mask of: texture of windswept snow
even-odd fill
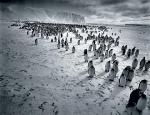
[[[57,43],[55,42],[51,43],[50,40],[42,39],[39,38],[39,43],[36,47],[34,44],[34,41],[36,37],[32,38],[26,35],[26,30],[20,30],[15,27],[8,28],[9,23],[1,23],[0,28],[0,76],[0,115],[68,115],[128,115],[125,109],[130,94],[133,89],[137,88],[137,87],[141,79],[148,79],[148,88],[146,92],[148,99],[148,103],[146,108],[143,112],[143,115],[150,115],[150,103],[149,99],[150,93],[150,72],[144,74],[141,72],[136,71],[135,76],[130,84],[125,88],[118,87],[118,78],[124,67],[132,64],[133,57],[127,60],[126,58],[121,55],[120,49],[121,45],[128,44],[131,49],[134,45],[135,46],[140,49],[140,54],[138,58],[139,62],[144,55],[148,59],[150,59],[150,39],[149,28],[133,27],[120,27],[112,26],[112,30],[110,29],[108,33],[110,36],[112,32],[116,32],[120,37],[120,43],[119,47],[113,47],[113,48],[117,55],[117,59],[119,60],[119,73],[116,75],[118,76],[113,82],[109,82],[107,78],[108,72],[107,75],[104,71],[105,64],[110,58],[106,59],[104,62],[100,63],[100,60],[95,60],[93,56],[93,52],[89,52],[90,59],[93,59],[96,71],[96,75],[93,79],[88,79],[87,68],[87,63],[84,63],[83,50],[89,46],[92,42],[91,40],[84,44],[84,41],[81,41],[81,45],[77,45],[77,40],[73,34],[69,32],[69,38],[73,36],[73,43],[69,44],[70,50],[65,52],[65,48],[57,49]],[[71,49],[73,45],[76,47],[76,51],[73,55]],[[121,29],[123,33],[119,33],[119,29]],[[132,114],[138,115],[138,113],[134,113]],[[85,37],[87,36],[81,33]],[[67,34],[65,32],[64,36]]]

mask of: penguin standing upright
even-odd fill
[[[61,44],[63,48],[64,46],[64,39],[61,39]]]
[[[124,47],[124,44],[121,48],[122,56],[124,53],[125,45]]]
[[[92,49],[92,45],[90,45],[88,49],[90,52]]]
[[[147,80],[142,80],[139,84],[139,85],[138,89],[142,90],[140,91],[144,93],[146,91],[147,87]]]
[[[109,52],[109,57],[111,57],[113,53],[113,49],[110,49]]]
[[[57,44],[58,49],[60,49],[60,43]]]
[[[112,56],[112,61],[113,63],[116,59],[116,55],[115,52]]]
[[[147,72],[149,70],[150,66],[150,61],[147,61],[145,65],[145,70],[143,70]]]
[[[65,46],[66,51],[68,51],[69,47],[69,44],[67,42]]]
[[[72,43],[72,38],[70,38],[70,43]]]
[[[93,44],[93,51],[97,50],[96,49],[96,44]]]
[[[80,45],[80,40],[78,40],[78,45]]]
[[[73,46],[72,49],[72,53],[75,53],[75,46]]]
[[[29,30],[27,30],[27,35],[29,35]]]
[[[87,39],[85,37],[85,45],[87,43]]]
[[[116,73],[114,69],[112,67],[111,69],[108,76],[109,80],[110,81],[114,81],[115,76],[116,78]]]
[[[134,70],[132,69],[130,69],[128,74],[127,81],[132,81],[132,80],[134,76]]]
[[[104,58],[104,54],[103,53],[100,57],[100,62],[103,62]]]
[[[119,79],[119,86],[121,87],[125,87],[126,85],[126,76],[123,74],[122,73]]]
[[[138,101],[136,106],[136,110],[141,113],[145,108],[147,103],[147,98],[145,94],[142,94]]]
[[[138,64],[138,60],[135,58],[132,63],[132,69],[135,69],[136,68]]]
[[[35,45],[38,45],[38,39],[35,39]]]
[[[93,65],[88,69],[88,73],[90,78],[94,77],[95,73],[95,69]]]
[[[84,58],[85,62],[88,62],[88,56],[87,49],[85,49],[84,52]]]
[[[128,49],[127,54],[127,58],[130,58],[131,54],[131,49]]]
[[[134,55],[136,47],[133,47],[131,53],[133,55]]]
[[[92,60],[88,62],[88,70],[92,65],[93,67],[93,61]]]
[[[107,49],[105,52],[105,58],[108,58],[109,53]]]
[[[146,61],[144,56],[140,62],[139,69],[140,70],[142,70],[145,65]]]
[[[127,106],[126,104],[127,109],[129,107],[133,107],[137,105],[135,104],[137,104],[140,97],[141,97],[142,93],[140,89],[136,89],[131,92],[129,100]]]
[[[56,43],[57,40],[57,37],[55,35],[54,39]]]
[[[137,58],[139,54],[139,50],[138,48],[135,52],[135,57]]]
[[[110,61],[108,61],[105,66],[105,72],[109,72],[111,65],[110,66]]]

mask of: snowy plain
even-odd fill
[[[140,54],[137,61],[140,61],[144,55],[148,61],[150,58],[150,28],[144,27],[133,27],[109,26],[110,28],[107,34],[111,35],[112,32],[116,32],[120,37],[120,43],[119,47],[113,47],[114,51],[117,55],[117,60],[119,60],[119,72],[117,76],[113,82],[111,82],[107,79],[108,73],[104,72],[106,62],[111,59],[109,58],[101,63],[99,59],[94,59],[93,52],[88,52],[90,59],[94,61],[94,65],[96,70],[96,75],[93,79],[88,79],[87,67],[87,63],[84,62],[83,50],[87,48],[92,42],[90,39],[85,45],[84,41],[85,40],[81,41],[81,45],[77,45],[77,41],[78,41],[72,33],[69,33],[68,39],[73,36],[73,43],[69,44],[69,51],[65,51],[64,47],[58,50],[56,42],[51,43],[50,39],[54,37],[52,35],[49,40],[39,38],[39,43],[36,47],[34,44],[34,41],[36,37],[32,38],[31,36],[26,34],[26,30],[21,30],[16,27],[12,27],[8,28],[10,23],[1,22],[0,27],[0,115],[129,115],[125,107],[128,101],[130,94],[132,90],[137,88],[140,81],[144,79],[148,79],[148,87],[146,93],[148,100],[147,106],[142,115],[150,115],[150,70],[147,74],[140,72],[136,71],[134,77],[132,81],[128,86],[124,88],[118,87],[118,80],[120,75],[122,71],[127,65],[131,65],[133,57],[127,60],[124,56],[122,56],[120,51],[122,45],[128,44],[129,48],[131,48],[135,46],[140,49]],[[73,55],[71,49],[73,45],[76,47],[76,51]],[[85,37],[88,36],[84,33],[80,33]],[[135,111],[132,115],[139,115]],[[121,28],[122,32],[118,33]],[[66,36],[66,33],[63,34]]]

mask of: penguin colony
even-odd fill
[[[90,79],[94,77],[95,75],[95,68],[92,60],[89,60],[88,52],[93,52],[93,56],[101,62],[105,61],[104,60],[109,58],[110,60],[106,62],[105,67],[105,72],[108,73],[108,77],[109,81],[114,81],[119,70],[118,65],[119,65],[119,61],[117,60],[117,56],[114,52],[113,54],[113,50],[112,46],[119,46],[119,41],[120,37],[118,36],[115,40],[112,36],[108,37],[108,35],[104,36],[103,37],[104,30],[102,34],[99,33],[96,37],[92,31],[88,35],[88,28],[86,27],[80,27],[82,33],[87,33],[88,37],[84,39],[84,43],[87,44],[88,40],[92,40],[92,44],[89,45],[88,49],[84,49],[83,52],[84,59],[85,63],[89,63],[87,68],[89,76]],[[147,61],[144,56],[141,60],[137,59],[139,55],[139,51],[140,50],[135,47],[134,46],[131,50],[127,45],[123,45],[121,48],[121,52],[122,56],[125,56],[128,60],[132,55],[133,59],[132,64],[128,66],[123,69],[118,81],[118,87],[126,87],[128,82],[131,82],[134,77],[135,70],[137,69],[140,71],[146,72],[149,70],[150,66],[150,60]],[[144,109],[146,106],[147,102],[147,98],[145,94],[143,93],[146,91],[147,87],[147,80],[143,79],[139,84],[139,87],[131,92],[129,100],[126,106],[126,108],[133,107],[135,107],[138,112],[141,113]],[[70,44],[74,41],[73,40],[72,38],[68,39],[68,32],[65,40],[62,31],[58,32],[52,34],[55,35],[54,39],[51,39],[51,42],[57,42],[57,48],[59,49],[64,47],[67,52],[69,49],[69,42]],[[45,35],[47,40],[51,34],[51,32],[46,30],[46,28],[44,31],[44,27],[40,26],[34,26],[31,24],[32,25],[28,25],[27,34],[28,36],[31,30],[31,37],[35,36],[35,34],[40,33],[41,33],[41,38],[43,39]],[[73,32],[78,40],[76,45],[81,45],[81,41],[83,40],[83,36],[80,35],[78,30],[72,27],[64,29],[70,32]],[[71,49],[73,54],[76,52],[76,49],[74,45]],[[38,39],[35,39],[35,45],[38,45]],[[116,33],[112,33],[112,35],[115,34],[116,36]],[[137,68],[138,66],[139,64],[139,68]],[[58,35],[58,37],[55,36]],[[121,34],[121,29],[120,32]]]

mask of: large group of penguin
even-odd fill
[[[114,81],[118,72],[118,68],[119,62],[117,59],[117,56],[114,52],[113,54],[113,50],[112,46],[119,46],[119,42],[120,38],[119,35],[116,39],[112,37],[108,37],[108,35],[104,36],[104,33],[106,29],[104,29],[102,34],[99,33],[98,36],[94,35],[94,32],[88,33],[88,29],[82,26],[77,29],[80,29],[82,33],[87,33],[88,37],[84,39],[82,38],[84,37],[79,34],[79,31],[75,29],[77,27],[71,26],[73,28],[71,32],[73,32],[78,40],[76,45],[80,45],[80,43],[83,39],[85,44],[86,44],[88,40],[92,40],[92,44],[89,45],[88,49],[84,49],[84,51],[83,51],[85,63],[88,63],[88,68],[87,68],[89,76],[90,79],[94,77],[95,75],[95,68],[92,60],[89,60],[88,52],[93,52],[94,58],[100,60],[100,62],[103,62],[104,60],[109,58],[110,60],[106,62],[105,67],[105,72],[108,73],[108,78],[110,81]],[[130,58],[132,56],[134,57],[131,66],[126,66],[123,70],[119,78],[118,88],[119,87],[126,87],[127,83],[127,82],[131,82],[134,76],[135,70],[138,69],[139,71],[148,72],[148,71],[150,67],[150,61],[146,61],[145,57],[143,57],[139,62],[137,58],[139,55],[139,51],[140,50],[135,47],[129,50],[127,45],[123,45],[120,50],[121,50],[122,55],[126,57],[126,58]],[[135,107],[138,112],[140,113],[145,109],[147,102],[147,98],[144,92],[146,91],[147,87],[147,80],[144,79],[140,81],[138,88],[132,91],[127,105],[126,104],[126,108],[133,107]],[[50,41],[53,42],[57,42],[57,48],[59,49],[64,47],[67,52],[69,49],[69,43],[70,43],[74,42],[72,38],[68,38],[68,34],[67,32],[66,39],[64,39],[63,34],[64,33],[58,32],[57,37],[55,34],[55,37]],[[32,31],[31,37],[35,36],[36,30],[28,27],[27,34],[28,35],[29,35],[29,31]],[[47,40],[48,39],[49,39],[47,32],[48,31],[40,31],[41,37],[43,39],[45,34]],[[71,49],[73,54],[74,53],[76,52],[76,49],[74,45]],[[38,39],[35,39],[35,45],[38,45]],[[90,28],[94,28],[94,25],[93,27],[91,26]],[[115,33],[111,33],[115,35],[117,34]],[[138,67],[137,69],[138,65],[139,63],[139,69]],[[97,46],[96,46],[98,43],[98,49]],[[70,32],[68,28],[68,32]]]

